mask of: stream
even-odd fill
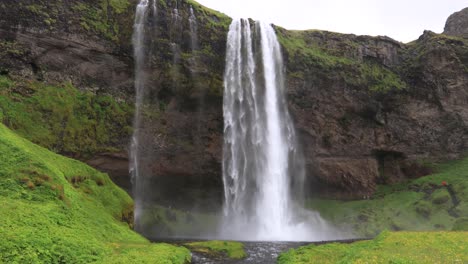
[[[192,264],[272,264],[276,263],[278,256],[282,253],[294,248],[298,248],[302,246],[313,244],[318,245],[337,242],[342,243],[350,243],[364,240],[366,239],[351,239],[347,240],[322,241],[316,242],[259,242],[254,241],[242,242],[244,244],[244,248],[247,254],[247,258],[234,260],[221,256],[215,256],[192,251]],[[173,244],[181,246],[185,243],[196,242],[196,240],[162,240],[154,241],[152,242],[161,242]]]
[[[292,248],[297,248],[309,244],[305,242],[243,242],[247,256],[246,258],[238,260],[222,259],[213,259],[213,256],[204,255],[196,252],[192,252],[192,264],[219,264],[223,263],[230,264],[264,264],[275,263],[280,253],[284,252]]]

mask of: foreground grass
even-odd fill
[[[323,263],[468,263],[468,243],[465,241],[468,236],[468,232],[398,232],[392,233],[386,231],[373,240],[357,242],[350,244],[342,244],[336,243],[319,246],[311,245],[291,250],[281,255],[278,259],[278,264]]]
[[[0,123],[0,209],[1,213],[0,230],[0,263],[175,263],[189,262],[190,256],[188,249],[168,245],[152,244],[129,228],[131,222],[133,203],[129,196],[111,182],[107,175],[101,173],[80,162],[57,155],[18,136]]]
[[[192,251],[209,254],[225,254],[228,258],[237,259],[241,259],[246,257],[247,255],[244,249],[243,244],[239,242],[225,241],[204,241],[202,242],[196,242],[184,244],[186,246],[192,250]]]
[[[434,174],[414,180],[399,184],[388,186],[379,186],[378,190],[374,196],[369,200],[354,201],[318,200],[309,201],[308,206],[320,212],[323,217],[337,225],[346,227],[355,231],[357,236],[371,237],[383,230],[391,230],[395,231],[404,230],[422,231],[439,230],[468,230],[468,158],[447,163],[437,166]]]

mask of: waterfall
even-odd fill
[[[134,219],[135,225],[135,229],[140,230],[139,220],[143,210],[143,206],[145,190],[145,186],[142,168],[142,152],[144,147],[141,143],[142,131],[142,111],[146,88],[146,82],[145,69],[148,55],[145,35],[147,24],[148,10],[151,0],[140,0],[136,8],[133,30],[132,42],[134,51],[134,62],[135,72],[134,76],[135,96],[135,112],[133,124],[133,133],[130,148],[130,164],[129,171],[133,187],[133,193],[135,201]],[[153,19],[155,19],[157,14],[157,0],[152,0],[152,11]]]
[[[191,41],[191,46],[192,52],[198,50],[198,27],[197,20],[192,7],[190,7],[190,13],[189,22]]]
[[[317,213],[307,211],[298,206],[304,179],[304,164],[302,156],[297,146],[295,130],[289,114],[285,95],[285,83],[281,49],[273,29],[270,25],[257,21],[252,28],[248,20],[239,19],[232,22],[228,33],[224,88],[224,101],[223,106],[224,122],[223,177],[225,197],[224,216],[221,236],[232,239],[247,240],[311,240],[322,239],[327,231],[326,225]]]
[[[131,141],[130,152],[130,173],[133,186],[133,191],[135,199],[135,209],[134,214],[135,224],[135,228],[138,229],[139,217],[141,215],[142,205],[141,197],[139,194],[142,187],[140,180],[140,145],[139,145],[141,121],[141,109],[143,102],[143,98],[145,86],[145,78],[143,70],[145,63],[145,37],[144,35],[148,4],[148,0],[141,0],[136,8],[135,19],[133,29],[134,30],[133,35],[132,42],[134,50],[135,72],[135,93],[136,93],[134,122],[133,126],[134,130]]]
[[[175,2],[175,7],[173,8],[171,16],[172,16],[172,22],[174,25],[179,24],[179,23],[181,19],[180,15],[179,14],[179,9],[178,11],[179,4],[177,0]]]
[[[157,5],[156,1],[158,0],[153,0],[152,8],[153,10],[153,15],[156,16],[157,12]]]

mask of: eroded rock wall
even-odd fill
[[[424,162],[458,158],[466,151],[468,139],[468,41],[456,33],[449,36],[426,32],[416,41],[404,44],[385,37],[356,36],[320,31],[289,31],[276,27],[283,50],[288,78],[287,93],[291,112],[300,135],[308,169],[308,194],[347,199],[360,199],[373,194],[377,183],[392,183],[430,173]],[[224,61],[229,18],[190,1],[158,1],[158,16],[148,16],[146,34],[148,51],[145,71],[147,89],[143,110],[144,169],[151,178],[152,190],[148,197],[165,205],[187,209],[196,206],[211,211],[222,204],[221,162],[223,125],[222,104]],[[0,74],[7,75],[18,81],[34,80],[49,83],[69,82],[81,90],[106,95],[131,103],[134,99],[134,72],[131,40],[135,0],[21,1],[5,0],[0,5]],[[109,172],[119,183],[130,191],[127,152],[130,130],[119,141],[112,153],[95,153],[89,164]],[[194,10],[198,24],[198,48],[192,50],[189,25],[190,5]]]

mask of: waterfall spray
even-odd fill
[[[304,165],[302,156],[297,146],[295,130],[289,114],[285,96],[285,83],[281,49],[273,29],[270,25],[257,21],[252,31],[249,20],[233,20],[228,35],[224,88],[224,103],[223,107],[224,119],[223,177],[225,196],[224,217],[222,229],[222,236],[234,239],[247,240],[314,240],[324,238],[324,234],[330,231],[317,213],[306,211],[299,206],[293,194],[301,194],[304,177]]]

